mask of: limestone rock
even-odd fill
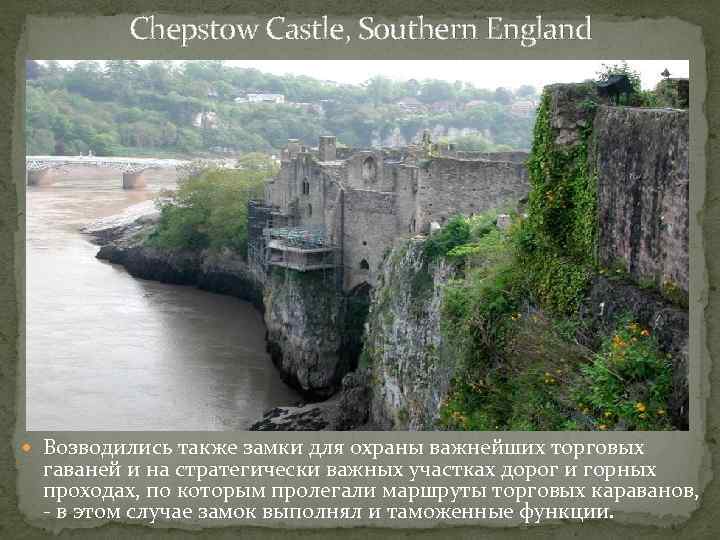
[[[371,422],[383,429],[425,430],[434,428],[442,402],[446,397],[455,368],[455,360],[443,341],[440,328],[442,293],[443,286],[454,274],[454,269],[442,263],[431,263],[424,255],[424,241],[412,239],[396,247],[386,259],[378,288],[374,292],[368,323],[365,354],[368,355],[371,373]]]

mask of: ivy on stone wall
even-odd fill
[[[546,91],[543,95],[534,130],[534,139],[528,166],[531,189],[528,206],[528,215],[517,231],[516,238],[519,259],[527,270],[528,288],[542,306],[557,314],[569,314],[578,308],[596,262],[597,244],[597,215],[596,172],[588,160],[589,146],[592,142],[591,118],[581,133],[580,141],[569,149],[556,146],[550,120],[550,94]],[[585,105],[593,113],[595,104],[589,100]]]

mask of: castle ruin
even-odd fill
[[[321,136],[317,149],[310,149],[293,140],[282,150],[280,174],[267,182],[264,200],[251,202],[249,210],[249,261],[254,273],[262,282],[270,267],[286,268],[303,272],[324,271],[332,275],[339,290],[347,292],[362,284],[374,286],[382,260],[397,238],[427,233],[457,214],[471,215],[518,200],[527,195],[529,188],[527,171],[524,162],[528,154],[521,152],[486,153],[456,151],[450,146],[442,148],[427,141],[422,145],[393,149],[358,150],[338,147],[334,136]]]

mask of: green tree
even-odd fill
[[[428,80],[423,82],[420,92],[419,99],[426,103],[431,103],[454,99],[455,95],[455,88],[451,83],[439,80]]]
[[[239,169],[208,169],[197,175],[179,181],[178,188],[169,198],[159,199],[158,204],[161,210],[161,215],[157,230],[149,239],[149,243],[158,247],[178,249],[231,249],[245,255],[247,244],[247,204],[249,200],[261,196],[263,191],[264,181],[273,171],[274,165],[267,159],[264,165],[257,156],[250,156],[245,163],[252,165]]]
[[[380,76],[375,76],[368,80],[365,84],[366,91],[370,101],[376,107],[382,104],[390,102],[393,97],[393,84],[390,79]]]
[[[537,92],[535,88],[531,85],[521,85],[515,92],[515,96],[519,98],[527,98],[536,96]]]
[[[30,155],[50,155],[54,153],[56,143],[53,132],[47,129],[39,128],[41,129],[35,129],[28,133],[27,138],[27,143],[26,152]]]
[[[495,91],[494,96],[494,100],[498,103],[504,105],[509,105],[513,99],[513,95],[511,91],[507,89],[502,87],[498,87]]]
[[[601,64],[601,69],[596,74],[599,81],[607,81],[612,75],[626,75],[630,81],[634,92],[639,94],[641,91],[641,80],[639,72],[634,70],[628,65],[627,61],[623,61],[618,64]]]

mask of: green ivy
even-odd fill
[[[441,425],[454,429],[578,429],[578,422],[571,417],[573,411],[566,395],[560,400],[555,377],[546,372],[554,362],[544,357],[509,370],[507,366],[508,345],[515,341],[524,306],[532,302],[559,321],[570,321],[582,301],[595,267],[597,225],[596,174],[588,159],[592,121],[590,117],[576,145],[570,148],[556,146],[550,122],[550,95],[546,92],[537,113],[533,146],[528,166],[531,187],[526,218],[516,215],[509,233],[499,232],[492,215],[464,219],[455,218],[447,228],[430,238],[426,250],[434,257],[443,256],[458,266],[462,275],[444,288],[442,332],[460,356],[459,368],[449,399],[441,409]],[[535,338],[535,345],[554,342],[559,333],[552,329]],[[591,99],[581,105],[591,117],[597,105]]]
[[[515,238],[519,259],[527,270],[528,287],[541,305],[556,314],[569,314],[576,310],[581,301],[596,262],[597,217],[596,172],[588,160],[588,148],[591,141],[591,118],[582,132],[579,143],[569,149],[557,147],[550,123],[550,95],[545,91],[540,105],[534,130],[534,140],[528,166],[531,188],[528,205],[528,216],[517,230]],[[590,102],[586,105],[589,115],[594,111],[594,103]]]

